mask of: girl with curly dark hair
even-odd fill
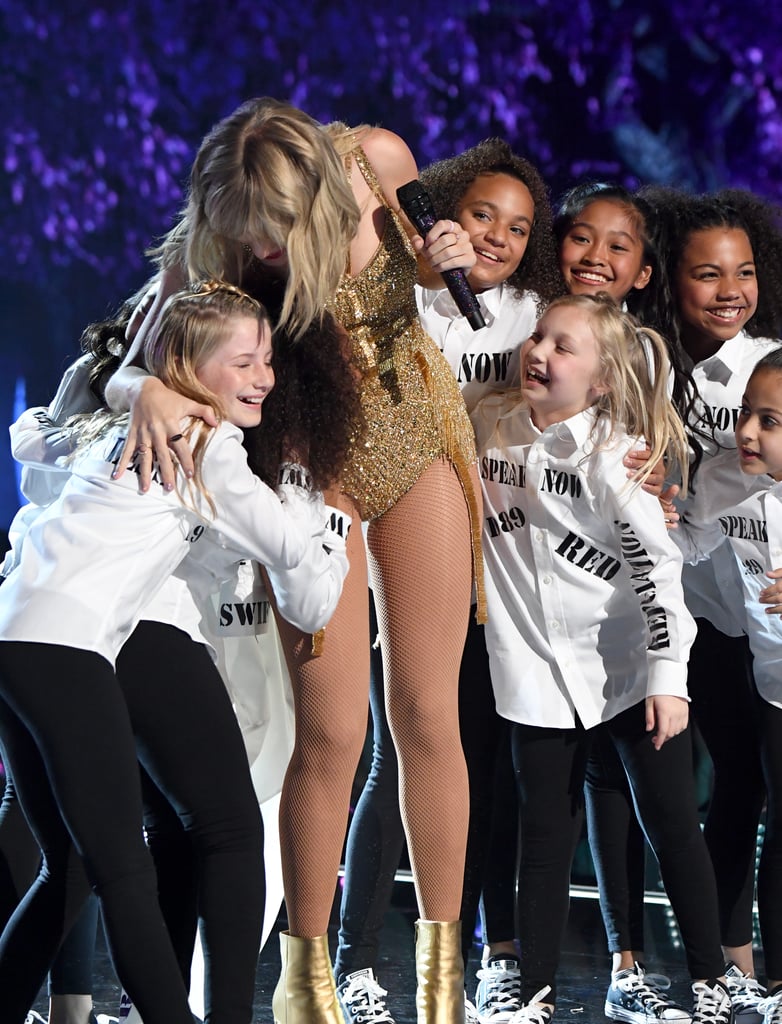
[[[782,329],[782,209],[746,190],[726,189],[705,196],[691,196],[670,188],[648,187],[641,192],[654,211],[659,248],[664,258],[664,271],[643,296],[638,314],[686,352],[702,400],[701,415],[711,432],[711,440],[704,443],[704,458],[712,458],[720,449],[736,447],[734,432],[748,378],[758,361],[776,344]],[[699,628],[691,656],[688,684],[694,716],[714,764],[714,786],[704,830],[718,879],[723,946],[738,1016],[753,1011],[762,992],[755,981],[752,951],[752,908],[757,828],[763,800],[763,785],[752,705],[752,681],[743,626],[735,614],[742,605],[740,580],[727,544],[723,544],[698,566],[684,566],[685,595]]]

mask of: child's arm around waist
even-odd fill
[[[204,458],[204,479],[218,510],[213,525],[228,546],[261,563],[268,571],[280,612],[295,625],[307,632],[314,632],[325,624],[336,606],[348,568],[345,545],[349,516],[339,523],[343,533],[329,528],[331,516],[319,493],[295,485],[282,488],[279,496],[252,473],[247,464],[246,454],[239,441],[239,431],[224,424],[211,440]]]

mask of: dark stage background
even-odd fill
[[[782,184],[782,6],[773,1],[525,0],[516,3],[487,0],[373,0],[365,4],[334,1],[272,5],[264,0],[133,0],[99,3],[76,0],[0,0],[0,127],[4,170],[0,192],[0,421],[11,422],[15,405],[47,403],[86,323],[108,314],[148,276],[143,250],[169,227],[181,203],[190,162],[205,130],[246,98],[265,93],[289,100],[322,121],[376,122],[405,136],[421,166],[494,134],[503,136],[541,168],[555,198],[569,183],[598,176],[630,184],[659,181],[702,191],[731,183],[777,198]],[[0,527],[7,526],[17,506],[12,464],[4,440],[0,446]]]

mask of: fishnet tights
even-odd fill
[[[372,576],[382,646],[389,721],[400,761],[400,798],[421,918],[454,922],[459,916],[468,816],[468,787],[459,731],[457,704],[458,673],[469,613],[471,574],[470,536],[466,502],[456,474],[443,459],[431,465],[392,509],[370,524],[368,535]],[[327,627],[324,652],[318,659],[310,656],[310,639],[284,623],[279,624],[292,678],[296,710],[296,744],[281,796],[280,825],[286,904],[291,935],[314,938],[327,932],[346,824],[351,787],[365,736],[368,704],[369,650],[366,567],[358,515],[347,498],[341,495],[338,503],[354,517],[347,550],[351,567],[337,611]]]

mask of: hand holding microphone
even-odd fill
[[[397,189],[397,197],[403,211],[422,237],[426,236],[436,222],[436,218],[430,198],[420,181],[416,179]],[[474,331],[486,326],[479,304],[463,270],[459,269],[443,270],[442,276],[449,291],[460,310]]]

